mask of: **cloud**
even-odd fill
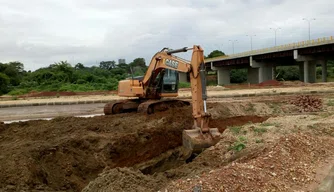
[[[34,70],[40,67],[45,67],[52,63],[62,60],[67,60],[74,64],[80,62],[87,66],[94,65],[102,60],[116,60],[123,57],[129,62],[138,57],[144,57],[147,63],[155,53],[164,47],[177,48],[199,44],[203,46],[206,54],[217,48],[222,48],[225,53],[232,53],[232,44],[228,40],[239,40],[235,45],[235,53],[250,50],[250,39],[246,35],[256,35],[253,39],[253,49],[258,49],[274,45],[274,31],[269,29],[278,27],[282,29],[277,31],[277,44],[284,44],[308,39],[308,23],[301,18],[317,18],[311,22],[311,37],[316,38],[334,35],[334,14],[331,9],[334,5],[332,0],[305,1],[299,0],[214,0],[207,1],[197,0],[159,0],[143,0],[139,1],[131,0],[114,1],[100,0],[93,1],[83,0],[30,0],[28,4],[22,1],[0,0],[0,46],[1,62],[18,60],[24,63],[27,70]],[[180,56],[189,56],[189,54],[181,54]]]

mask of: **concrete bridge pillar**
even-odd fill
[[[299,68],[299,80],[304,82],[304,63],[302,62],[298,62]]]
[[[259,68],[259,83],[269,80],[272,80],[273,78],[273,65],[271,64],[264,64],[263,66]]]
[[[316,81],[316,68],[317,60],[319,60],[319,58],[311,56],[301,55],[298,54],[298,50],[294,50],[294,59],[298,62],[303,62],[303,66],[301,67],[300,65],[301,79],[306,83],[315,83]]]
[[[217,84],[220,85],[229,85],[230,83],[230,68],[228,67],[214,67],[212,63],[211,64],[211,68],[212,70],[216,70],[217,72],[217,82],[218,80]]]
[[[218,68],[217,71],[217,75],[218,85],[226,85],[230,84],[230,69],[228,68],[220,67],[222,68]]]
[[[303,79],[305,83],[315,83],[316,81],[316,62],[307,60],[305,62],[304,60],[303,67]]]
[[[252,59],[252,55],[250,58],[250,66],[248,69],[248,82],[252,84],[256,84],[260,83],[264,81],[275,79],[274,65],[275,64],[271,63],[258,62]]]
[[[251,84],[258,84],[260,80],[259,75],[260,77],[260,68],[254,68],[250,67],[248,68],[247,81]]]

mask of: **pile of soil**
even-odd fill
[[[290,103],[299,107],[299,111],[302,112],[312,112],[319,111],[321,110],[323,106],[323,102],[321,98],[316,97],[308,95],[299,95],[301,96],[296,96],[292,101],[291,99]]]
[[[155,116],[149,116],[138,114],[94,117],[90,118],[61,117],[48,121],[41,120],[8,124],[5,128],[1,128],[0,137],[0,173],[0,188],[7,189],[23,190],[30,189],[59,190],[79,191],[91,181],[96,178],[99,173],[107,166],[111,168],[129,166],[146,161],[170,149],[172,149],[182,144],[182,130],[191,128],[193,122],[191,116],[190,107],[169,113],[159,114]]]
[[[191,128],[193,124],[192,111],[191,106],[187,106],[180,109],[172,109],[149,116],[136,113],[107,116],[99,116],[87,118],[71,117],[59,117],[52,120],[38,120],[8,124],[0,124],[0,190],[8,191],[31,190],[35,189],[49,191],[55,190],[76,191],[81,191],[88,183],[96,178],[105,168],[112,169],[118,167],[131,167],[151,160],[168,151],[173,150],[182,145],[182,130]],[[253,119],[257,122],[266,118],[255,117],[235,118],[226,118],[228,115],[221,115],[210,121],[210,126],[213,125],[223,131],[229,124],[236,124],[247,123]],[[217,110],[224,108],[224,104],[211,103],[207,105],[212,112],[214,106]],[[122,169],[118,169],[127,177],[131,177],[132,172],[127,172]],[[153,170],[160,170],[156,166]],[[145,169],[148,174],[152,172]],[[172,151],[171,156],[176,155]]]

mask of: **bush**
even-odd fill
[[[247,69],[232,69],[230,72],[230,82],[233,83],[242,83],[247,81],[247,71],[248,73]]]

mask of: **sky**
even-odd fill
[[[261,49],[275,45],[275,33],[273,29],[279,28],[276,34],[277,45],[286,44],[309,39],[308,22],[302,18],[315,19],[311,21],[311,39],[334,36],[334,0],[326,0],[309,1],[301,0],[147,0],[28,0],[0,0],[0,62],[19,61],[23,63],[26,70],[35,70],[41,67],[46,67],[53,63],[66,60],[73,65],[80,62],[87,66],[98,65],[100,61],[126,59],[127,64],[137,57],[143,57],[148,65],[153,55],[165,47],[174,49],[196,45],[201,45],[204,49],[205,56],[215,49],[221,50],[227,54],[233,54],[232,41],[237,40],[234,44],[234,53],[249,51],[251,47],[251,34],[253,49]],[[190,52],[178,55],[190,60]]]

